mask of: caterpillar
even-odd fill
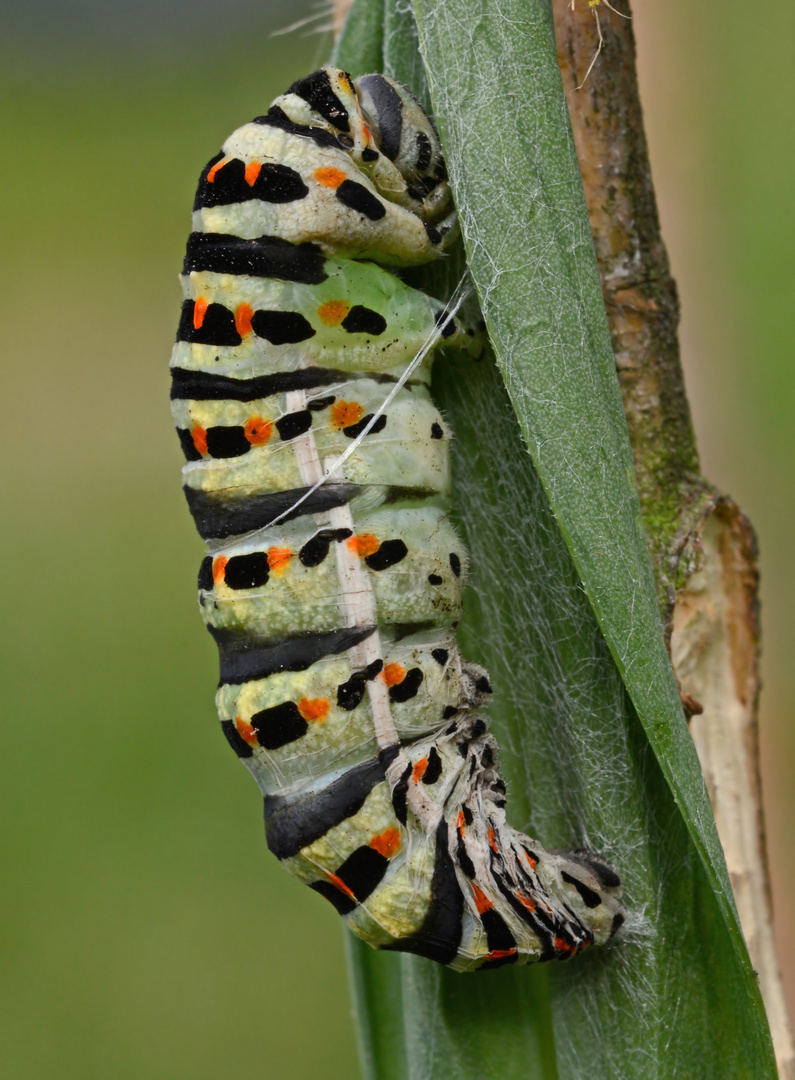
[[[263,115],[237,129],[201,173],[183,268],[184,303],[171,362],[173,415],[186,460],[183,477],[188,505],[207,548],[198,580],[201,613],[221,655],[217,704],[223,733],[262,789],[267,844],[283,866],[332,903],[353,932],[378,949],[413,952],[461,971],[569,957],[611,938],[623,921],[620,877],[600,856],[586,851],[551,852],[507,824],[497,746],[480,711],[492,694],[486,670],[462,658],[455,640],[468,557],[448,517],[450,428],[430,397],[432,354],[442,345],[478,357],[483,334],[443,304],[404,283],[393,271],[438,259],[457,238],[457,222],[437,132],[407,88],[382,74],[352,77],[328,66],[294,83]]]

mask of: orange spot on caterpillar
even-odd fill
[[[268,442],[273,432],[273,426],[272,422],[263,420],[260,416],[250,417],[244,427],[244,435],[247,441],[253,446],[261,446]]]
[[[194,302],[193,319],[193,323],[194,329],[199,329],[202,325],[209,305],[207,300],[203,298],[199,298]]]
[[[257,733],[252,725],[238,716],[235,719],[235,726],[238,732],[245,742],[252,746],[258,745],[257,738]]]
[[[226,556],[217,556],[213,563],[213,578],[216,584],[221,584],[224,580],[225,569],[229,560]]]
[[[235,326],[238,333],[242,338],[252,332],[251,324],[254,312],[249,303],[240,303],[235,310]]]
[[[463,812],[463,810],[459,810],[457,817],[456,824],[456,830],[458,831],[459,835],[463,837],[463,834],[465,822],[465,818]]]
[[[406,673],[406,669],[401,665],[397,663],[392,663],[385,666],[382,673],[382,677],[387,686],[392,686],[400,683],[405,679]]]
[[[347,174],[336,168],[328,166],[318,168],[314,171],[313,175],[315,179],[321,186],[325,186],[334,189],[338,188],[347,178]]]
[[[244,175],[244,179],[249,186],[253,186],[258,177],[262,167],[262,163],[257,161],[252,161],[245,166]]]
[[[356,402],[337,401],[332,406],[330,410],[331,421],[334,426],[341,428],[357,423],[362,416],[364,412],[363,406]]]
[[[194,446],[198,452],[204,455],[208,454],[207,437],[206,429],[197,424],[195,424],[191,432],[191,436]]]
[[[267,550],[267,555],[269,570],[277,576],[285,570],[294,553],[288,548],[273,546]]]
[[[494,829],[490,826],[488,830],[488,835],[489,845],[494,852],[499,854]]]
[[[573,946],[569,945],[564,939],[559,936],[556,936],[554,944],[557,951],[565,953],[570,953],[574,951]]]
[[[347,540],[347,545],[350,551],[363,557],[366,557],[377,552],[381,544],[376,537],[371,534],[366,533],[364,534],[356,535]]]
[[[510,949],[502,950],[492,950],[487,955],[487,959],[490,960],[501,959],[515,955],[517,951],[514,947]]]
[[[346,316],[350,310],[350,305],[347,301],[341,300],[332,300],[321,304],[317,311],[318,316],[323,323],[329,326],[338,326]]]
[[[372,135],[367,125],[363,123],[362,128],[365,138],[368,142],[372,140]]]
[[[472,887],[475,899],[476,908],[479,914],[483,914],[493,908],[493,903],[478,886],[478,885],[473,882]]]
[[[213,183],[218,172],[222,168],[231,160],[227,157],[216,163],[209,171],[207,175],[207,183]]]
[[[428,757],[423,757],[416,762],[413,768],[412,775],[414,783],[419,783],[424,775],[428,765]]]
[[[523,853],[527,862],[534,871],[537,865],[537,860],[531,857],[527,851],[523,849]]]
[[[358,899],[349,887],[336,875],[330,872],[326,872],[326,875],[329,881],[342,892],[354,900]]]
[[[387,859],[391,858],[399,849],[401,845],[400,833],[398,827],[390,827],[379,835],[372,838],[369,845],[372,848]]]
[[[329,701],[324,698],[320,698],[312,699],[304,697],[297,703],[297,707],[303,718],[307,721],[321,721],[325,719],[329,711]]]
[[[518,892],[514,893],[515,899],[517,899],[528,911],[533,912],[535,911],[535,904],[528,898]]]

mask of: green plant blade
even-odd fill
[[[348,15],[332,51],[331,63],[344,69],[355,66],[358,74],[381,71],[383,67],[384,13],[383,3],[370,0],[354,0]]]
[[[548,992],[542,969],[515,969],[499,980],[450,977],[453,973],[415,957],[380,954],[346,934],[356,1020],[364,1077],[380,1080],[432,1080],[449,1077],[470,1077],[482,1080],[524,1080],[528,1077],[557,1080]]]
[[[378,953],[346,930],[345,941],[355,1026],[363,1072],[369,1080],[403,1080],[409,1073],[402,995],[401,957],[397,954]]]
[[[548,846],[589,846],[606,854],[623,874],[631,917],[625,938],[610,949],[544,970],[500,971],[462,977],[410,957],[401,959],[400,995],[369,999],[371,1016],[393,1008],[404,1030],[403,1075],[417,1077],[707,1077],[776,1076],[766,1021],[740,932],[721,849],[665,649],[634,483],[633,469],[580,180],[556,59],[549,7],[544,1],[415,0],[422,44],[472,271],[504,381],[492,366],[449,359],[437,372],[436,391],[457,432],[454,471],[457,517],[472,554],[473,580],[460,633],[465,654],[486,664],[496,691],[491,721],[502,747],[511,818]],[[401,5],[386,3],[383,69],[407,82],[426,104],[430,98],[418,60],[416,27]],[[443,297],[458,279],[455,260],[417,276],[417,283]],[[378,970],[382,956],[358,958],[362,969]],[[341,62],[356,74],[361,69],[352,51]],[[372,1056],[371,1076],[389,1076]],[[372,1039],[391,1054],[376,1027]]]
[[[509,810],[514,820],[549,847],[583,846],[606,853],[623,875],[630,918],[624,937],[609,948],[547,969],[559,1077],[724,1077],[765,1075],[764,1069],[742,1073],[750,1031],[735,1033],[734,1023],[754,1029],[743,980],[728,944],[726,929],[688,833],[628,695],[528,454],[520,454],[517,424],[496,368],[483,363],[461,372],[452,358],[439,373],[438,396],[458,433],[454,479],[461,496],[457,517],[471,551],[474,581],[461,634],[462,650],[486,664],[496,693],[490,721],[503,749],[501,766],[509,781]]]

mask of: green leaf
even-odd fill
[[[365,0],[354,0],[339,36],[336,41],[332,52],[331,63],[344,69],[355,66],[357,74],[382,71],[383,65],[383,5]]]
[[[454,461],[455,512],[472,554],[473,576],[460,633],[464,654],[487,665],[496,692],[491,724],[501,743],[511,820],[549,847],[585,846],[604,853],[623,875],[630,918],[622,940],[568,964],[461,976],[408,956],[395,961],[357,948],[354,980],[367,989],[371,1077],[469,1077],[774,1077],[776,1073],[764,1010],[744,944],[712,813],[664,644],[634,480],[633,466],[579,174],[557,62],[548,0],[414,0],[428,83],[419,64],[416,27],[400,3],[387,1],[382,66],[434,106],[462,224],[467,259],[495,350],[497,366],[450,357],[437,368],[435,390],[457,433]],[[449,295],[460,269],[454,258],[412,279],[440,296]],[[373,13],[379,5],[356,0],[349,21]],[[361,71],[354,51],[339,50],[349,71]],[[399,1071],[388,1071],[403,1030]]]
[[[378,953],[346,930],[345,941],[353,1005],[354,1021],[364,1075],[381,1080],[403,1080],[408,1074],[408,1056],[406,1052],[400,963],[401,957],[397,954]]]

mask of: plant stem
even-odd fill
[[[733,501],[718,492],[701,474],[680,360],[678,337],[679,304],[661,234],[639,98],[632,22],[600,6],[603,53],[578,91],[600,41],[592,7],[582,2],[572,10],[568,0],[553,0],[558,53],[584,187],[632,448],[639,494],[666,635],[727,860],[740,918],[768,1013],[781,1076],[795,1077],[795,1052],[775,953],[759,774],[758,700],[759,684],[758,577],[756,543],[750,522]]]

